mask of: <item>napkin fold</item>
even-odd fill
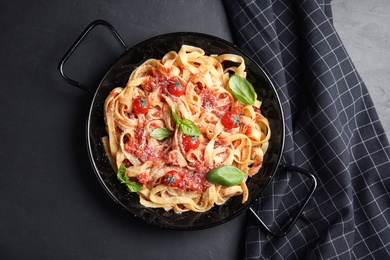
[[[370,96],[364,83],[356,70],[333,25],[330,0],[224,0],[225,8],[230,21],[235,44],[255,60],[268,73],[276,88],[284,111],[286,127],[286,138],[282,162],[300,167],[313,172],[318,182],[318,188],[290,232],[283,237],[274,237],[266,233],[255,218],[249,214],[247,221],[245,248],[245,259],[384,259],[390,255],[390,146]],[[303,195],[311,187],[306,178],[298,174],[279,169],[260,200],[252,207],[273,229],[281,228],[296,212]]]

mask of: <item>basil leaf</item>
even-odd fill
[[[210,182],[216,184],[220,184],[224,186],[232,186],[240,184],[243,180],[245,176],[245,173],[244,173],[239,169],[234,166],[230,166],[226,165],[227,166],[220,166],[213,169],[209,171],[206,175],[206,179]]]
[[[129,180],[127,175],[126,174],[126,167],[122,164],[121,164],[118,170],[117,175],[117,179],[121,181],[121,183],[125,183]]]
[[[246,104],[253,104],[256,100],[256,94],[253,87],[251,83],[244,78],[236,74],[234,74],[230,77],[229,82],[229,87],[232,92],[236,98]]]
[[[182,119],[181,122],[180,126],[180,130],[185,134],[189,136],[200,136],[200,131],[196,124],[192,121],[188,119]]]
[[[158,140],[162,140],[172,135],[172,133],[169,129],[165,128],[155,128],[150,134],[150,136]]]
[[[117,175],[117,179],[123,184],[125,184],[130,191],[131,192],[137,192],[143,189],[142,185],[138,182],[134,182],[129,180],[129,178],[126,174],[126,167],[123,165],[125,164],[121,164],[118,170]]]
[[[177,126],[176,125],[177,129],[181,123],[181,119],[180,117],[176,112],[176,111],[175,107],[171,107],[171,109],[172,115],[175,121]]]
[[[139,182],[127,182],[126,184],[127,188],[131,191],[129,192],[137,192],[141,190],[142,190],[143,187],[142,186]]]
[[[200,136],[201,134],[199,129],[196,124],[192,121],[186,118],[182,119],[180,117],[176,112],[175,108],[173,107],[171,107],[171,109],[172,115],[176,122],[176,128],[179,128],[180,126],[180,130],[185,134],[191,136]]]

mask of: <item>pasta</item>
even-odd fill
[[[147,207],[160,208],[178,213],[187,211],[204,212],[216,205],[221,205],[233,196],[242,195],[242,203],[248,200],[247,179],[256,174],[261,167],[271,133],[268,121],[260,112],[261,102],[255,97],[253,104],[247,104],[238,99],[229,86],[232,75],[237,75],[241,78],[246,78],[244,58],[234,54],[206,55],[203,49],[194,46],[182,45],[179,51],[170,51],[161,60],[149,59],[132,71],[126,86],[114,88],[105,100],[104,113],[107,135],[103,140],[107,154],[115,171],[123,171],[125,182],[141,186],[137,191],[141,204]],[[232,165],[245,174],[244,178],[237,184],[225,186],[208,180],[207,173],[211,170],[223,165]]]

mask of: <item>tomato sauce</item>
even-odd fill
[[[226,111],[229,110],[232,104],[231,102],[221,105],[221,100],[218,96],[217,97],[213,91],[207,88],[203,88],[200,93],[203,102],[202,105],[205,109],[210,109],[214,112],[213,113],[220,117],[221,116],[223,116]]]
[[[160,161],[165,157],[165,153],[162,151],[148,144],[144,147],[140,148],[137,144],[134,138],[132,138],[125,144],[124,149],[128,152],[134,154],[139,160],[143,162],[150,161],[156,163]]]
[[[255,162],[253,165],[253,167],[260,167],[258,166],[262,165],[262,161],[257,161],[259,162]]]
[[[218,147],[225,147],[229,145],[230,141],[226,138],[216,138],[215,141],[215,145],[214,143],[215,148]]]
[[[137,175],[137,178],[140,183],[145,184],[152,181],[153,179],[149,174],[145,173],[141,173]]]
[[[244,125],[242,129],[242,133],[249,135],[252,134],[252,127],[249,125]]]
[[[155,81],[154,78],[149,76],[142,84],[141,87],[145,90],[149,92],[152,92],[156,87]]]
[[[207,167],[203,165],[205,164],[198,164],[198,165],[194,171],[188,170],[184,172],[183,173],[183,179],[180,188],[185,189],[197,191],[199,193],[200,193],[204,192],[207,188],[211,186],[211,183],[207,181],[206,176],[207,172],[213,168],[214,167]]]
[[[133,154],[142,162],[151,161],[155,163],[163,161],[167,164],[173,165],[177,165],[176,159],[173,153],[169,157],[165,151],[162,151],[146,142],[144,147],[140,147],[140,140],[144,141],[147,138],[144,125],[140,125],[135,131],[135,135],[126,141],[124,149],[128,152]],[[200,193],[204,192],[207,188],[211,186],[211,183],[206,180],[206,173],[216,166],[205,166],[204,163],[193,162],[191,165],[196,170],[183,169],[180,173],[182,174],[183,178],[179,186],[182,190],[193,190]],[[178,81],[177,77],[168,77],[169,70],[165,71],[153,70],[152,74],[148,76],[147,80],[143,82],[142,87],[144,90],[150,92],[158,90],[161,94],[169,94],[168,89],[169,85]],[[211,90],[198,83],[198,87],[199,93],[203,101],[203,107],[211,110],[218,115],[224,114],[225,110],[230,108],[231,104],[228,104],[221,106],[220,98]],[[146,173],[141,173],[137,175],[138,181],[143,184],[152,181],[152,177]],[[227,140],[220,140],[218,145],[224,145]],[[154,129],[157,125],[150,125],[150,130]],[[129,165],[131,163],[126,161],[125,166]],[[175,149],[173,146],[171,149]]]
[[[159,70],[153,70],[152,75],[148,76],[147,80],[142,83],[142,88],[147,91],[151,92],[157,90],[155,89],[160,89],[161,93],[168,94],[167,89],[169,85],[170,84],[178,81],[178,77],[170,77],[166,75],[170,73],[170,69],[165,69],[166,74],[163,73]]]
[[[218,103],[219,100],[217,96],[215,96],[213,92],[209,89],[207,88],[203,88],[200,94],[200,95],[203,101],[202,106],[206,109],[211,109],[215,108]]]
[[[129,138],[129,140],[125,142],[124,149],[129,153],[131,153],[135,155],[140,161],[144,162],[148,161],[152,161],[155,163],[163,159],[165,155],[164,152],[151,145],[147,143],[146,143],[144,147],[140,147],[139,142],[140,144],[140,140],[144,140],[146,136],[144,125],[140,125],[135,132],[135,137],[133,137]]]

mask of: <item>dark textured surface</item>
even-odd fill
[[[19,1],[0,2],[0,76],[1,80],[0,167],[0,259],[185,259],[226,259],[238,259],[242,252],[242,245],[244,215],[214,228],[190,232],[161,229],[144,223],[125,211],[111,200],[97,180],[88,159],[85,137],[85,124],[92,99],[92,95],[69,85],[60,78],[57,69],[58,62],[85,27],[95,19],[104,19],[110,22],[122,36],[129,47],[149,38],[160,34],[179,31],[191,31],[211,34],[227,40],[232,39],[221,1],[140,1]],[[102,74],[123,51],[104,28],[90,34],[89,39],[67,64],[67,74],[93,87],[101,80]]]
[[[229,2],[228,14],[232,19],[232,31],[237,44],[255,58],[263,67],[275,84],[285,113],[286,125],[285,151],[281,161],[293,161],[295,165],[312,170],[317,178],[318,188],[291,232],[280,238],[269,237],[259,228],[258,223],[248,218],[246,246],[246,259],[385,259],[390,255],[390,239],[389,216],[390,200],[388,192],[390,186],[388,170],[390,166],[390,146],[367,89],[333,26],[330,0],[291,1],[287,0],[275,1],[256,1],[234,0]],[[292,197],[298,197],[301,193],[299,188],[303,182],[294,176],[276,174],[273,181],[259,202],[252,207],[258,214],[269,213],[268,215],[275,216],[276,222],[292,208]],[[264,208],[270,209],[266,213]]]
[[[104,19],[112,23],[125,40],[129,47],[151,37],[164,33],[180,31],[205,32],[231,41],[231,37],[225,14],[220,1],[165,0],[161,1],[42,1],[15,0],[0,2],[0,87],[1,91],[0,150],[0,259],[184,259],[239,259],[242,254],[245,215],[213,229],[187,232],[161,229],[147,225],[125,212],[108,197],[95,177],[90,165],[85,146],[85,123],[92,96],[63,82],[57,72],[58,61],[85,27],[93,20]],[[371,94],[386,132],[390,134],[389,113],[389,19],[390,8],[388,0],[333,0],[332,7],[335,26]],[[101,75],[123,51],[104,29],[93,35],[78,53],[77,59],[69,61],[73,69],[68,68],[70,74],[92,86],[100,81]]]
[[[379,117],[388,137],[390,136],[390,36],[390,1],[386,0],[333,0],[332,6],[334,21],[334,25],[350,56],[366,85],[375,104]]]

